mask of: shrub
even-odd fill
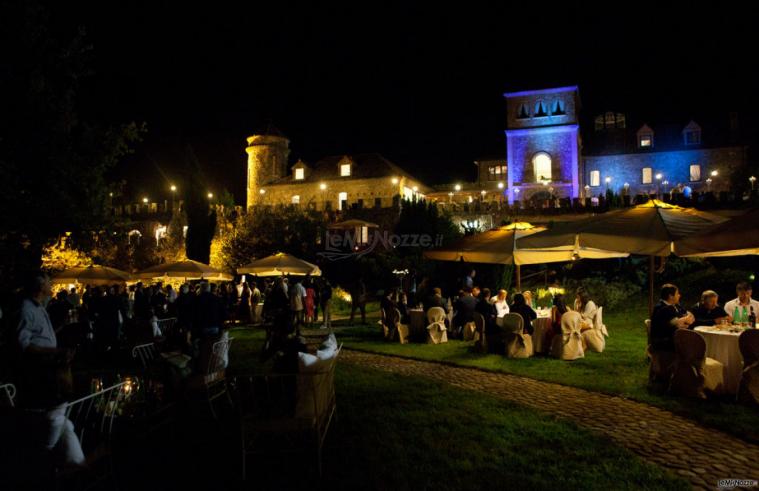
[[[565,297],[568,304],[572,303],[578,288],[582,287],[586,290],[597,305],[612,309],[619,307],[628,299],[633,296],[640,294],[641,290],[640,286],[631,282],[617,279],[608,280],[603,277],[596,276],[577,280],[569,279],[566,283],[566,293]]]

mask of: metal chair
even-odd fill
[[[16,393],[16,387],[12,384],[9,383],[0,385],[0,407],[14,407],[14,401]]]
[[[132,350],[132,355],[133,359],[139,359],[141,367],[144,371],[148,370],[151,364],[157,355],[157,349],[154,342],[143,344],[135,346]]]
[[[223,337],[209,345],[209,342],[202,343],[199,364],[199,372],[189,378],[187,384],[189,393],[200,393],[204,402],[208,403],[213,418],[218,419],[213,404],[216,399],[223,396],[227,397],[231,406],[232,402],[228,389],[226,379],[226,368],[228,364],[228,355],[231,342],[234,338],[230,337]]]
[[[270,455],[272,448],[256,444],[257,440],[267,437],[275,437],[275,442],[290,443],[288,451],[297,452],[304,448],[299,438],[305,436],[313,438],[319,476],[322,472],[322,448],[332,420],[336,412],[336,402],[334,382],[334,375],[337,359],[342,348],[341,344],[326,367],[314,372],[300,373],[236,376],[231,383],[240,424],[242,459],[242,479],[246,480],[248,456],[254,454]]]

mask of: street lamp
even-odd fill
[[[611,177],[606,176],[605,181],[607,191],[608,191],[611,180],[612,180]]]
[[[504,184],[503,182],[499,182],[497,185],[498,189],[502,189],[504,188]]]
[[[716,170],[712,170],[714,171],[711,171],[710,175],[713,177],[717,177],[718,175],[718,171]]]
[[[399,181],[397,177],[393,177],[391,180],[392,184],[398,184]]]
[[[749,176],[749,180],[751,184],[751,189],[753,192],[755,186],[756,178],[755,176],[751,176],[750,178]]]
[[[321,188],[319,189],[323,191],[326,190],[326,186],[327,187],[325,183],[321,183],[319,187]]]
[[[260,194],[263,195],[267,192],[266,191],[264,188],[261,188],[259,191]]]
[[[212,192],[209,192],[207,195],[208,199],[213,199],[213,195],[214,196]]]
[[[173,193],[177,191],[177,189],[176,185],[172,185],[171,184],[170,189],[172,192]]]
[[[707,178],[705,182],[706,182],[708,191],[710,191],[710,188],[713,181],[711,177],[709,178]]]
[[[585,193],[585,197],[586,199],[590,197],[590,189],[591,189],[589,185],[585,185],[584,188]]]
[[[149,201],[147,197],[144,197],[142,201],[143,201],[144,204],[147,204]]]

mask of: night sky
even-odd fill
[[[88,4],[60,2],[51,7],[55,27],[64,34],[84,25],[95,50],[94,75],[86,84],[81,97],[86,117],[106,122],[146,121],[150,133],[112,177],[128,179],[128,194],[161,199],[183,163],[184,148],[190,143],[199,158],[211,190],[231,190],[239,204],[243,203],[246,168],[243,138],[271,122],[291,139],[291,161],[301,158],[312,162],[330,154],[379,152],[432,184],[470,177],[474,159],[504,156],[505,91],[579,84],[585,119],[604,109],[631,111],[658,119],[681,118],[697,108],[753,114],[757,105],[748,88],[757,87],[757,55],[753,16],[749,12],[665,10],[660,5],[638,4],[628,12],[566,6],[558,10],[541,3],[530,10],[504,6],[466,10],[468,3],[413,6],[383,2],[354,2],[351,7],[300,6],[287,2],[248,2],[244,5],[114,2]]]

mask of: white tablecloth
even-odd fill
[[[713,326],[700,326],[693,329],[702,335],[706,343],[706,356],[715,359],[724,365],[723,378],[724,376],[724,389],[726,393],[733,394],[737,393],[743,367],[743,359],[739,349],[738,340],[740,333],[733,333],[726,330],[722,331]]]

